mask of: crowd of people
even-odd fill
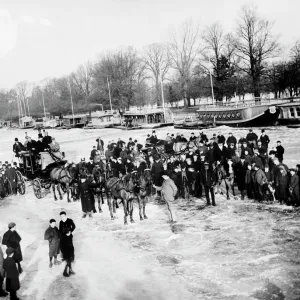
[[[128,174],[140,173],[150,169],[153,187],[156,192],[156,200],[167,204],[170,215],[170,221],[176,221],[175,211],[172,206],[173,201],[179,197],[185,198],[185,188],[187,187],[191,196],[199,198],[205,196],[207,205],[216,205],[215,196],[216,188],[222,180],[231,179],[233,188],[237,186],[242,200],[246,198],[259,201],[270,200],[278,200],[280,204],[300,206],[299,180],[300,166],[296,164],[295,168],[288,168],[284,161],[285,150],[278,139],[276,147],[269,149],[270,140],[264,129],[259,137],[251,128],[246,136],[237,138],[231,132],[226,138],[221,132],[215,133],[210,138],[202,132],[196,135],[192,132],[189,137],[179,134],[167,134],[165,138],[159,140],[154,129],[151,134],[148,134],[145,143],[141,143],[136,139],[131,138],[126,142],[119,138],[116,142],[112,140],[105,144],[101,137],[96,138],[96,144],[91,151],[89,162],[82,158],[81,162],[77,165],[79,177],[79,193],[82,205],[83,217],[95,211],[94,199],[97,185],[94,179],[95,169],[100,170],[108,177],[116,177],[121,179]],[[20,244],[21,238],[16,229],[16,223],[8,223],[8,231],[3,235],[2,243],[5,247],[6,259],[0,246],[0,296],[6,296],[8,291],[12,299],[17,299],[17,291],[20,287],[19,276],[23,271],[21,265],[23,258]],[[49,242],[49,268],[62,263],[57,259],[60,252],[66,263],[63,275],[68,276],[75,274],[71,265],[75,258],[72,233],[76,227],[73,221],[67,217],[65,212],[60,212],[61,221],[57,229],[55,219],[49,220],[49,225],[44,234],[44,239]],[[39,141],[36,142],[26,135],[26,141],[23,145],[16,139],[13,149],[15,156],[19,156],[21,151],[33,151],[37,155],[46,149],[59,152],[59,145],[55,148],[49,146],[56,144],[55,139],[50,137],[46,132],[38,132]],[[13,194],[17,193],[16,178],[17,163],[10,164],[7,160],[3,165],[0,161],[0,197],[4,188],[8,183]],[[6,280],[6,293],[3,288],[4,277]],[[85,173],[79,172],[84,164]]]

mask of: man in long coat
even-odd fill
[[[10,299],[12,300],[16,300],[20,299],[17,296],[17,292],[20,288],[19,274],[14,258],[13,258],[15,254],[15,249],[14,249],[10,247],[6,249],[6,252],[7,256],[3,263],[3,268],[5,272],[6,276],[6,289],[10,294]]]
[[[173,202],[178,190],[173,180],[168,176],[166,172],[164,172],[163,174],[162,172],[162,177],[164,181],[163,181],[161,194],[167,205],[170,215],[170,221],[172,222],[176,222],[176,218],[175,211],[172,205],[172,201]]]
[[[11,164],[8,164],[7,168],[5,172],[6,178],[8,179],[10,188],[11,188],[11,192],[14,194],[17,194],[17,175],[15,169],[11,167]]]
[[[92,212],[95,211],[95,206],[93,190],[91,189],[98,187],[98,184],[92,182],[92,177],[89,176],[88,178],[81,177],[81,182],[79,186],[79,190],[80,194],[82,208],[83,214],[82,218],[86,218],[87,214],[91,217],[92,217]]]
[[[18,270],[20,274],[22,273],[21,262],[23,259],[20,243],[21,242],[21,238],[19,234],[17,233],[16,228],[16,224],[13,222],[9,223],[8,226],[9,229],[3,236],[2,244],[8,247],[13,248],[14,252],[13,259],[14,259],[18,266]]]
[[[208,206],[212,204],[213,206],[216,206],[215,199],[214,188],[216,180],[214,171],[213,170],[209,168],[209,163],[205,161],[204,168],[206,168],[202,171],[201,176],[202,182],[204,186],[205,194]],[[212,203],[210,201],[210,194],[211,196]]]
[[[162,175],[164,172],[164,168],[162,163],[160,160],[159,156],[156,154],[154,156],[154,161],[152,165],[151,172],[153,183],[157,191],[158,198],[160,199],[161,193],[162,179]]]
[[[4,268],[3,270],[4,256],[3,251],[1,247],[1,244],[0,246],[0,297],[5,297],[9,294],[8,293],[4,291],[3,286],[5,275]],[[1,236],[0,238],[0,243],[1,241]]]
[[[290,169],[291,178],[290,183],[290,193],[291,195],[292,205],[297,206],[297,207],[300,206],[300,199],[299,182],[299,178],[297,174],[295,169]]]
[[[239,191],[240,191],[241,195],[241,199],[244,200],[246,188],[245,180],[246,176],[247,169],[247,165],[245,162],[245,158],[246,157],[242,156],[240,161],[236,164],[235,168],[236,172],[236,179]]]
[[[60,252],[60,233],[57,227],[56,226],[56,221],[53,219],[51,219],[49,223],[50,223],[49,227],[46,230],[44,235],[44,239],[49,241],[49,258],[50,260],[49,265],[50,269],[53,265],[52,260],[54,256],[54,263],[55,265],[59,265],[61,263],[57,260],[57,256]]]
[[[24,147],[18,140],[18,138],[15,138],[15,142],[13,146],[13,152],[14,152],[16,157],[17,157],[21,156],[19,154],[24,148]]]

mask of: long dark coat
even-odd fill
[[[248,169],[247,168],[247,164],[244,162],[243,164],[241,161],[236,164],[236,180],[238,187],[239,190],[242,191],[246,189],[246,174]]]
[[[20,156],[19,153],[24,149],[24,145],[23,147],[22,143],[18,142],[16,143],[14,143],[13,148],[13,153],[14,151],[16,155],[14,156],[18,157]]]
[[[16,263],[17,262],[21,262],[23,259],[22,253],[20,245],[21,238],[17,232],[15,231],[8,230],[3,236],[2,244],[5,245],[14,249],[14,253],[13,257]]]
[[[72,233],[75,230],[76,226],[73,220],[69,218],[67,218],[65,222],[61,221],[60,220],[59,227],[59,231],[61,235],[61,237],[65,234],[67,230],[71,230]]]
[[[44,237],[44,239],[49,241],[49,256],[51,257],[56,256],[59,254],[60,242],[60,235],[59,231],[57,227],[52,228],[50,225],[45,232]]]
[[[6,171],[5,172],[8,179],[10,183],[12,189],[16,189],[17,187],[17,175],[15,169],[10,167],[11,168],[6,169]]]
[[[161,161],[155,161],[152,166],[151,172],[154,185],[157,186],[162,186],[162,181],[163,183],[162,176],[162,175],[164,171],[163,165]]]
[[[208,170],[204,170],[201,172],[201,176],[202,182],[204,186],[211,187],[215,184],[216,180],[215,172],[213,170],[209,169]]]
[[[81,198],[82,211],[85,213],[87,213],[91,212],[95,210],[94,201],[94,196],[92,188],[94,188],[98,187],[98,184],[94,183],[93,184],[89,178],[88,180],[87,180],[79,185],[80,198]]]
[[[293,199],[297,201],[298,202],[300,201],[300,197],[299,184],[299,177],[295,174],[291,177],[290,184],[290,188],[292,188],[292,195]]]
[[[19,274],[16,264],[15,259],[14,261],[13,257],[8,257],[4,260],[3,265],[3,269],[5,270],[6,276],[6,289],[8,292],[13,291],[17,291],[20,289]]]
[[[72,234],[68,236],[69,235],[63,234],[61,238],[61,242],[60,244],[61,250],[64,260],[68,261],[69,260],[73,260],[74,256],[73,235],[72,237]]]

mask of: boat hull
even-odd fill
[[[214,121],[216,125],[224,125],[232,127],[252,127],[269,126],[276,125],[279,117],[280,111],[278,107],[267,105],[255,105],[248,107],[232,107],[220,108],[222,107],[212,109],[198,110],[200,120],[207,121]]]

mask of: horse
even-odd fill
[[[147,201],[147,197],[151,196],[152,188],[152,181],[151,170],[147,168],[146,162],[142,162],[141,164],[138,172],[133,173],[133,182],[136,186],[135,191],[135,193],[137,197],[139,206],[139,212],[140,220],[148,219],[147,215],[146,217],[145,209]]]
[[[72,169],[72,165],[68,165],[67,167],[63,165],[62,166],[54,167],[50,172],[50,178],[54,195],[54,199],[57,200],[56,194],[55,192],[55,188],[57,185],[57,190],[59,194],[61,200],[63,199],[62,194],[60,190],[60,189],[62,185],[66,188],[68,202],[71,202],[70,197],[70,186],[74,179],[74,174]]]
[[[124,225],[128,225],[127,220],[128,214],[130,217],[130,222],[134,224],[133,215],[133,199],[135,195],[134,192],[135,185],[132,179],[131,174],[127,174],[122,178],[113,177],[108,179],[105,183],[105,188],[111,192],[111,196],[107,199],[111,217],[111,220],[114,220],[115,218],[113,214],[113,202],[112,198],[114,198],[114,203],[119,199],[121,199],[123,205],[124,211]]]
[[[106,192],[107,195],[107,191],[105,188],[106,174],[105,172],[100,166],[96,165],[93,170],[93,175],[95,182],[99,184],[99,187],[96,188],[95,193],[97,197],[98,201],[98,206],[99,212],[103,213],[102,212],[101,204],[104,204],[103,191],[104,188]],[[108,196],[107,197],[108,199]]]
[[[229,194],[229,187],[231,187],[232,193],[235,198],[234,183],[234,171],[232,165],[232,161],[228,159],[227,164],[225,164],[223,163],[216,166],[216,170],[218,182],[217,189],[218,190],[220,191],[220,186],[223,180],[224,180],[225,183],[227,200],[229,200],[230,199]],[[221,194],[223,193],[221,192],[220,192]]]

